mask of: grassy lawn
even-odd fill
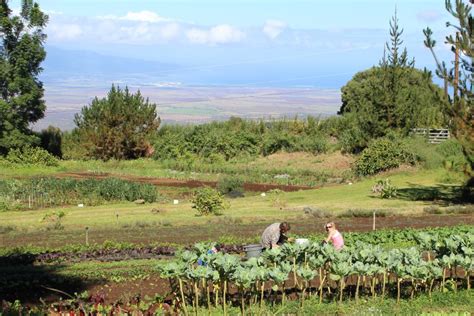
[[[280,194],[277,202],[275,196],[268,194],[264,197],[256,195],[230,200],[230,208],[224,211],[223,216],[236,219],[243,223],[251,223],[263,220],[270,221],[284,218],[290,220],[301,217],[304,213],[303,208],[307,206],[324,209],[335,215],[349,209],[381,209],[404,215],[415,214],[420,214],[425,206],[435,204],[431,201],[412,201],[409,193],[395,199],[381,199],[371,194],[371,188],[377,179],[368,179],[352,184],[337,185],[324,187],[320,189],[285,193]],[[135,224],[137,222],[153,222],[175,227],[191,225],[207,225],[211,217],[198,217],[189,201],[182,201],[177,205],[168,202],[140,205],[136,205],[132,203],[124,203],[92,207],[86,205],[82,208],[76,207],[67,207],[43,210],[0,212],[0,222],[6,226],[10,225],[27,231],[44,229],[46,225],[41,219],[48,212],[63,210],[66,214],[62,221],[65,230],[82,230],[86,227],[97,228],[117,227],[117,225]],[[437,184],[435,180],[444,171],[407,171],[389,176],[392,182],[402,190],[412,190],[414,185],[418,188],[433,187]],[[449,186],[438,189],[449,191]]]

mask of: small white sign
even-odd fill
[[[173,204],[175,205],[179,204],[179,200],[175,199],[174,201],[173,199]]]
[[[84,208],[84,204],[80,203],[82,204],[78,204],[78,207],[82,208],[83,206]]]
[[[264,193],[261,193],[262,198],[263,197],[267,196],[266,195],[265,191]]]

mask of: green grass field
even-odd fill
[[[332,185],[318,189],[283,193],[277,195],[267,194],[264,198],[257,193],[253,193],[243,198],[229,199],[230,207],[222,212],[222,216],[198,216],[189,200],[180,200],[179,205],[173,205],[170,199],[157,203],[138,205],[131,202],[82,207],[74,206],[46,209],[0,212],[0,237],[5,245],[16,246],[24,244],[56,246],[84,241],[84,232],[86,227],[90,228],[91,242],[102,242],[106,240],[148,243],[153,241],[185,243],[216,238],[222,240],[226,237],[254,240],[268,223],[285,220],[295,224],[295,233],[307,233],[313,231],[325,221],[332,219],[341,222],[347,230],[353,228],[352,220],[337,219],[351,210],[356,214],[369,213],[370,218],[357,224],[366,227],[371,227],[371,216],[373,209],[385,215],[414,216],[422,215],[425,207],[430,206],[442,207],[452,199],[456,186],[439,184],[436,179],[441,178],[445,171],[441,170],[427,171],[414,169],[362,180],[351,184]],[[377,179],[388,177],[399,189],[399,197],[384,200],[370,192]],[[66,214],[61,220],[62,230],[50,229],[51,223],[42,219],[46,214],[60,211]],[[312,209],[323,210],[330,218],[315,218],[304,212],[308,207]],[[427,225],[443,224],[443,216],[435,223],[428,223]],[[472,212],[467,218],[468,224],[473,222]],[[387,220],[388,225],[398,225],[396,221]],[[434,195],[444,200],[432,199]],[[167,193],[172,199],[173,191]]]
[[[244,198],[230,199],[230,208],[224,211],[222,215],[234,218],[238,218],[244,222],[251,222],[262,219],[275,220],[284,217],[289,219],[300,216],[304,207],[308,206],[320,208],[328,211],[335,215],[349,209],[378,209],[389,210],[395,214],[403,215],[420,214],[427,205],[437,204],[432,201],[412,201],[417,198],[411,190],[431,190],[435,189],[448,194],[454,186],[438,186],[435,180],[443,171],[436,171],[408,171],[389,176],[392,182],[405,194],[398,198],[388,199],[382,199],[371,194],[371,188],[379,177],[372,179],[367,179],[351,184],[344,184],[325,187],[318,189],[284,193],[279,194],[279,201],[269,193],[264,197],[257,195],[252,195]],[[86,226],[91,227],[104,227],[116,225],[116,215],[118,214],[120,224],[132,224],[137,221],[166,221],[173,226],[192,225],[201,225],[207,223],[209,217],[195,215],[195,211],[189,201],[182,201],[177,205],[167,202],[139,205],[131,203],[124,203],[91,207],[86,205],[81,208],[75,206],[69,207],[54,208],[49,210],[13,211],[0,213],[0,222],[4,225],[12,225],[22,229],[32,230],[41,228],[44,224],[41,220],[47,211],[63,211],[67,214],[62,222],[66,229],[82,229]],[[150,211],[155,208],[162,211],[155,214]]]

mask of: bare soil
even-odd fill
[[[89,243],[103,243],[104,241],[129,242],[147,244],[154,242],[159,243],[189,244],[205,240],[217,240],[223,236],[241,239],[258,237],[270,222],[264,221],[249,223],[241,223],[227,222],[225,218],[214,217],[205,225],[169,226],[143,227],[135,227],[95,230],[89,230]],[[396,216],[382,217],[376,218],[376,229],[418,228],[451,226],[463,224],[468,225],[474,225],[474,214],[452,214],[447,215]],[[0,244],[9,247],[21,246],[29,244],[38,246],[59,247],[67,244],[84,243],[84,231],[56,231],[26,232],[19,234],[0,234]],[[329,219],[325,218],[316,218],[309,216],[302,216],[295,220],[291,220],[293,234],[305,234],[324,233],[323,226]],[[337,220],[338,227],[342,232],[357,231],[372,231],[372,218],[342,218]]]

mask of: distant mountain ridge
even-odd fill
[[[65,75],[70,75],[74,74],[75,76],[100,74],[101,75],[114,76],[138,73],[152,76],[159,72],[179,70],[179,66],[174,64],[150,61],[132,58],[120,57],[104,55],[90,51],[74,50],[68,50],[62,49],[52,46],[46,46],[47,56],[43,64],[44,69],[43,74],[48,78],[58,74]]]

